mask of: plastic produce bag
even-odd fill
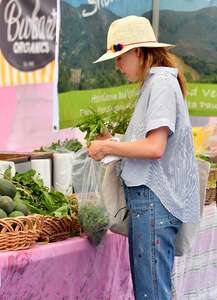
[[[80,224],[83,231],[88,237],[91,242],[96,245],[99,245],[103,238],[109,226],[109,220],[107,212],[104,204],[102,190],[102,184],[103,178],[105,171],[104,166],[99,162],[94,160],[89,157],[87,152],[85,149],[81,149],[81,150],[77,152],[73,160],[72,165],[72,177],[73,187],[75,191],[78,201],[79,208],[78,212]]]

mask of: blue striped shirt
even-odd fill
[[[139,159],[123,158],[122,165],[121,176],[127,186],[133,186],[146,185],[158,196],[164,206],[176,217],[184,222],[199,222],[200,216],[199,181],[196,161],[194,153],[192,133],[186,101],[184,100],[177,78],[177,71],[175,68],[161,67],[153,67],[141,90],[141,92],[129,125],[125,135],[125,141],[132,141],[144,139],[149,131],[166,125],[169,129],[168,140],[164,154],[160,159]]]

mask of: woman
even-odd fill
[[[107,155],[116,155],[122,157],[121,177],[124,183],[126,201],[130,213],[129,222],[129,249],[131,269],[135,298],[137,300],[147,299],[163,300],[172,299],[171,276],[175,253],[175,239],[182,222],[198,222],[200,217],[199,184],[190,123],[186,103],[184,99],[186,95],[186,89],[184,77],[176,68],[168,49],[173,46],[169,44],[158,43],[149,21],[142,17],[131,16],[114,21],[111,25],[108,32],[107,45],[107,52],[95,62],[114,58],[116,66],[131,82],[141,82],[141,88],[137,103],[125,136],[125,142],[117,142],[109,140],[99,141],[93,141],[89,148],[89,155],[96,160],[100,160]]]

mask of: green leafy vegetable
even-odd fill
[[[98,113],[97,110],[91,107],[90,106],[91,113],[83,118],[82,121],[81,121],[74,126],[77,127],[83,132],[86,132],[85,138],[88,144],[93,140],[95,139],[97,135],[103,135],[108,133],[108,131],[103,114]]]
[[[79,218],[81,227],[83,230],[87,235],[91,242],[92,242],[96,245],[99,245],[107,230],[109,222],[109,219],[106,213],[104,208],[93,203],[89,202],[86,203],[80,206],[79,211]]]
[[[70,216],[70,207],[68,199],[61,193],[56,191],[51,191],[43,185],[43,180],[39,178],[36,174],[35,170],[30,170],[24,173],[17,173],[10,181],[16,186],[17,192],[13,200],[17,203],[21,202],[25,203],[28,208],[32,213],[36,213],[44,215],[59,216]]]
[[[65,152],[69,151],[76,152],[82,148],[82,144],[76,139],[65,139],[65,140],[61,142],[59,139],[57,142],[53,142],[51,145],[47,146],[41,146],[40,149],[35,150],[35,151],[44,152]]]
[[[111,133],[113,135],[116,133],[121,134],[125,134],[127,128],[133,112],[134,106],[135,105],[127,105],[125,109],[121,110],[117,110],[115,107],[115,105],[109,114],[108,113],[107,121],[108,125],[108,129]]]
[[[113,136],[116,133],[123,134],[125,133],[132,115],[134,108],[134,102],[131,101],[127,103],[125,108],[120,110],[117,104],[110,107],[108,112],[102,113],[97,112],[97,110],[91,107],[90,109],[91,113],[83,118],[76,126],[83,132],[86,132],[85,138],[88,144],[95,139],[97,135],[104,135],[110,132]]]

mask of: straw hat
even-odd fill
[[[144,17],[132,16],[128,16],[123,18],[116,20],[111,24],[108,31],[107,40],[107,50],[105,54],[104,54],[97,60],[93,63],[96,63],[115,58],[130,50],[134,48],[141,47],[153,47],[155,48],[160,47],[164,47],[171,48],[176,46],[174,45],[163,43],[159,43],[156,38],[154,32],[150,23],[148,19]]]

